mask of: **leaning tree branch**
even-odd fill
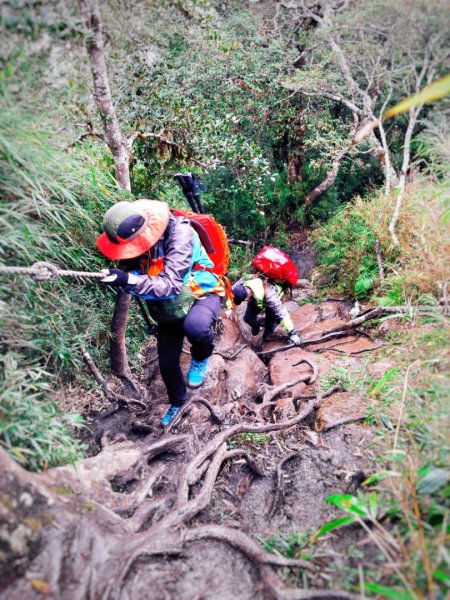
[[[333,161],[330,169],[324,180],[312,190],[305,201],[304,206],[307,208],[311,207],[314,202],[327,190],[334,184],[342,162],[348,152],[354,144],[353,140],[341,149]]]

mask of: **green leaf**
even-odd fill
[[[315,541],[324,535],[336,529],[353,523],[357,520],[352,516],[346,516],[329,522],[324,525],[313,535],[312,539],[313,543]]]
[[[420,494],[432,494],[436,492],[448,482],[450,478],[450,472],[446,469],[436,467],[431,465],[425,475],[419,479],[417,486],[417,492]]]
[[[333,494],[327,498],[326,502],[333,504],[345,512],[357,514],[359,516],[367,517],[369,515],[367,507],[357,498],[352,495],[348,494]]]
[[[399,368],[395,368],[386,372],[384,376],[377,382],[371,390],[370,389],[369,395],[375,395],[383,389],[386,383],[392,379],[394,375],[400,371],[400,369]]]
[[[382,471],[369,476],[362,484],[363,486],[367,486],[376,483],[385,479],[389,477],[397,477],[401,474],[395,471]]]
[[[378,501],[377,496],[375,492],[372,492],[369,496],[369,510],[371,515],[374,519],[377,517],[378,509]]]
[[[427,86],[419,92],[405,99],[387,111],[384,116],[384,119],[388,119],[399,114],[401,114],[413,108],[422,104],[426,104],[442,98],[446,95],[450,93],[450,73],[444,77],[434,82]]]
[[[394,600],[412,600],[413,596],[409,593],[401,592],[395,589],[384,586],[376,583],[366,582],[364,585],[366,591],[373,592],[377,594],[382,597],[390,598]]]
[[[450,576],[444,572],[438,569],[436,569],[433,573],[433,577],[437,580],[443,583],[447,586],[450,587]]]

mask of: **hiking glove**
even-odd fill
[[[302,345],[302,341],[299,335],[294,331],[293,331],[289,333],[289,341],[295,345],[296,346],[300,346]]]
[[[105,277],[101,279],[101,282],[107,284],[111,286],[116,286],[123,287],[127,285],[129,278],[129,274],[119,269],[102,269],[102,273],[104,273]]]

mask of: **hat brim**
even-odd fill
[[[96,244],[101,253],[111,260],[117,260],[128,259],[137,257],[146,252],[158,241],[164,232],[168,224],[170,215],[170,208],[166,203],[157,201],[146,200],[142,199],[135,202],[136,206],[142,209],[148,216],[148,222],[143,232],[137,237],[131,241],[124,243],[112,243],[105,233],[101,234],[96,240]]]

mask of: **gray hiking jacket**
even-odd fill
[[[217,285],[218,279],[216,275],[208,271],[191,271],[194,263],[207,267],[213,267],[212,263],[203,247],[197,234],[192,228],[188,219],[184,217],[175,217],[171,216],[167,227],[162,237],[150,250],[150,255],[152,259],[164,257],[164,269],[159,275],[153,276],[130,273],[126,291],[148,300],[174,297],[179,294],[183,285],[192,276],[206,293]]]

